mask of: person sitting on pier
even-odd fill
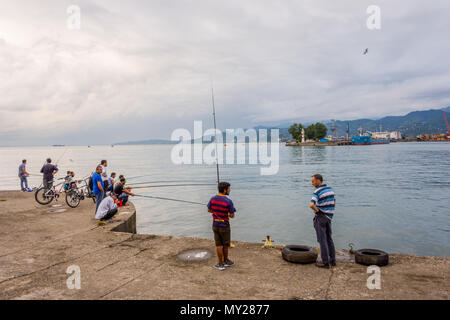
[[[97,220],[101,220],[102,221],[111,219],[118,212],[117,203],[116,205],[117,198],[116,194],[112,191],[109,196],[105,197],[101,202],[99,206],[95,215],[95,219]]]
[[[119,183],[115,185],[114,192],[117,196],[119,198],[117,199],[122,201],[122,205],[128,205],[127,203],[129,196],[133,196],[134,198],[134,193],[131,192],[131,187],[125,187],[125,184],[126,180],[123,176],[120,179]]]
[[[113,191],[114,189],[115,183],[115,179],[116,173],[114,172],[112,172],[110,177],[108,177],[108,188],[107,186],[106,191]]]

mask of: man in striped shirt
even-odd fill
[[[217,255],[219,262],[214,267],[219,270],[223,270],[227,267],[233,266],[234,262],[228,259],[228,250],[230,246],[230,229],[229,218],[234,218],[235,210],[232,200],[226,197],[230,194],[230,184],[227,182],[220,182],[218,185],[219,194],[211,198],[207,206],[208,212],[212,213],[213,223],[212,229],[213,229]]]
[[[320,251],[322,260],[322,264],[315,264],[319,267],[329,268],[329,266],[336,266],[336,260],[334,243],[332,239],[331,221],[333,217],[335,209],[335,194],[333,189],[325,184],[323,184],[323,178],[320,174],[316,174],[311,177],[312,185],[316,188],[310,202],[310,207],[315,213],[313,224],[316,231],[317,239],[320,245]]]

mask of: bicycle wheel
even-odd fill
[[[78,207],[78,206],[80,203],[80,197],[79,197],[77,192],[75,191],[70,191],[66,193],[66,202],[69,207],[74,208]]]
[[[39,204],[44,205],[51,203],[54,198],[54,193],[52,189],[39,188],[35,193],[35,199]]]

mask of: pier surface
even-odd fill
[[[207,239],[132,234],[135,230],[135,210],[133,206],[122,207],[113,222],[99,227],[93,217],[94,205],[91,199],[85,199],[77,209],[70,209],[61,198],[57,203],[62,207],[43,206],[36,203],[32,194],[15,191],[0,191],[0,299],[450,299],[450,258],[426,257],[394,254],[390,256],[390,265],[381,268],[381,289],[367,289],[367,279],[372,275],[367,273],[367,267],[353,263],[348,252],[340,251],[337,267],[329,270],[318,268],[314,265],[297,265],[286,262],[281,258],[280,246],[270,249],[262,249],[261,244],[234,242],[237,247],[230,249],[230,258],[234,260],[236,265],[224,271],[215,270],[214,241]],[[184,262],[178,259],[178,254],[184,250],[197,248],[210,250],[213,254],[209,260],[198,262]],[[65,273],[70,266],[80,267],[80,289],[68,289],[67,281],[71,274]],[[68,209],[62,213],[57,209]]]

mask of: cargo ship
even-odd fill
[[[352,144],[353,145],[364,145],[383,144],[389,144],[390,142],[390,138],[384,139],[374,139],[370,136],[354,136],[351,138]]]

